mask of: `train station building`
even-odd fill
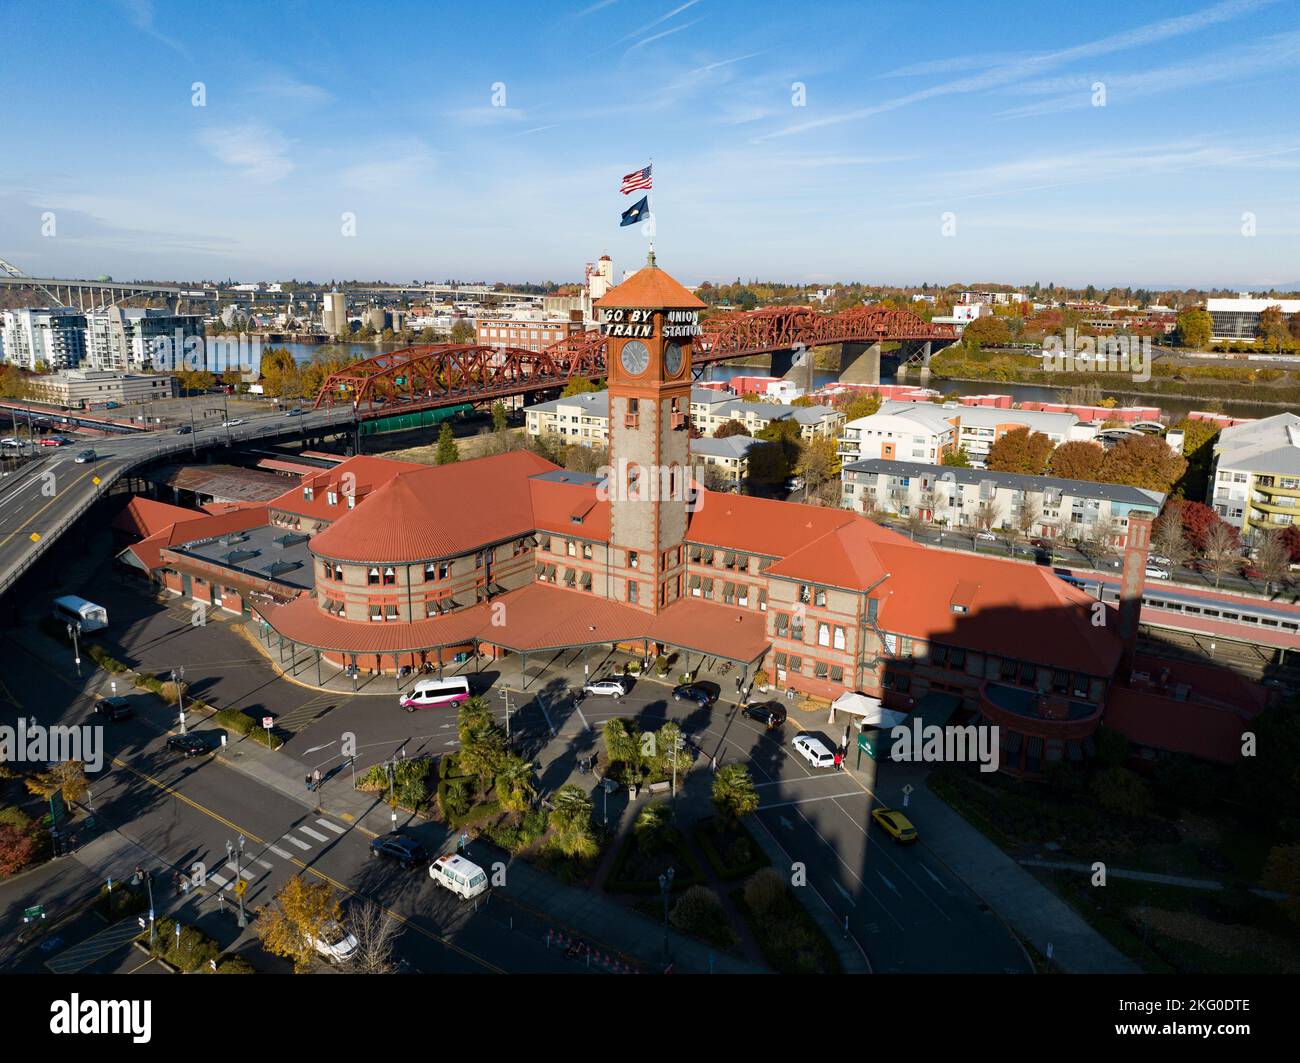
[[[361,456],[314,474],[269,502],[181,520],[179,509],[136,511],[137,539],[120,555],[169,590],[248,617],[269,644],[315,670],[391,673],[446,668],[462,654],[519,655],[544,663],[561,650],[621,647],[648,660],[675,653],[674,676],[708,662],[730,661],[746,687],[758,674],[779,692],[829,699],[856,690],[906,712],[932,691],[956,698],[969,718],[999,725],[1003,764],[1013,771],[1037,772],[1054,760],[1085,758],[1118,678],[1133,668],[1136,621],[1121,638],[1117,614],[1041,566],[920,546],[852,511],[704,490],[693,472],[690,447],[691,345],[700,300],[652,263],[604,295],[598,305],[608,338],[610,466],[600,476],[567,471],[526,450],[435,467]],[[1141,534],[1125,559],[1139,599],[1147,545]]]

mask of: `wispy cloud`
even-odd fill
[[[294,170],[289,143],[281,133],[269,127],[254,123],[217,127],[203,131],[199,137],[200,142],[222,163],[235,169],[247,180],[260,183],[272,183],[285,177]]]
[[[152,0],[117,0],[117,4],[128,21],[137,29],[189,59],[190,55],[185,46],[175,38],[165,34],[155,26],[155,12]]]
[[[340,175],[340,184],[364,192],[397,192],[418,195],[422,193],[431,175],[436,168],[436,157],[428,147],[421,143],[412,144],[404,141],[368,145],[367,152],[374,160],[347,166]]]
[[[595,55],[616,47],[636,38],[701,2],[701,0],[686,0],[686,2],[646,24],[631,32],[622,36],[598,49],[591,54]]]
[[[759,140],[789,136],[815,129],[862,119],[929,100],[953,95],[984,91],[1009,85],[1078,60],[1088,59],[1155,44],[1220,25],[1275,2],[1275,0],[1225,0],[1200,11],[1155,22],[1068,48],[994,66],[983,73],[942,83],[865,107],[799,123],[759,136]]]
[[[526,119],[526,112],[519,108],[486,106],[465,108],[447,112],[447,117],[463,126],[474,127],[481,127],[495,124],[520,122]]]
[[[324,104],[333,101],[334,97],[330,92],[322,87],[302,80],[284,71],[278,71],[268,76],[255,85],[252,91],[256,94],[274,99],[292,101],[314,105]]]
[[[642,39],[633,44],[624,52],[625,56],[640,48],[660,39],[680,32],[698,23],[699,18],[691,21],[665,30]]]
[[[1090,107],[1091,86],[1096,80],[1104,83],[1109,104],[1116,104],[1142,96],[1242,79],[1275,76],[1283,70],[1300,64],[1300,30],[1268,38],[1247,46],[1225,50],[1182,63],[1132,73],[1100,74],[1043,80],[1016,87],[1019,92],[1048,95],[1052,98],[998,112],[996,116],[1010,118],[1031,116]]]

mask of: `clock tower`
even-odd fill
[[[656,266],[652,251],[646,266],[598,300],[602,333],[606,337],[609,404],[610,479],[606,486],[611,508],[611,564],[618,600],[656,613],[683,595],[686,576],[685,538],[690,497],[689,428],[692,340],[699,330],[697,313],[705,304]]]

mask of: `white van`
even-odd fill
[[[52,614],[55,619],[67,623],[80,623],[82,634],[108,627],[107,609],[79,597],[68,595],[56,599],[53,604]]]
[[[427,679],[417,681],[410,691],[399,694],[399,705],[409,711],[417,709],[444,706],[456,706],[470,697],[470,688],[467,678],[460,676],[443,679]]]
[[[812,766],[822,768],[835,766],[834,753],[829,749],[818,739],[810,735],[800,734],[794,738],[792,745]]]
[[[474,897],[486,891],[488,884],[487,876],[482,868],[458,854],[448,854],[438,858],[430,865],[429,874],[433,881],[461,897],[467,899]]]

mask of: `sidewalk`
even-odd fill
[[[1231,886],[1217,879],[1206,879],[1109,867],[1105,870],[1108,877],[1207,891],[1223,891]],[[1083,863],[1037,859],[1023,859],[1018,862],[1025,867],[1038,867],[1050,870],[1073,871],[1088,875],[1093,874],[1093,866]],[[1276,901],[1287,900],[1287,894],[1258,887],[1246,887],[1247,891],[1262,898]]]

